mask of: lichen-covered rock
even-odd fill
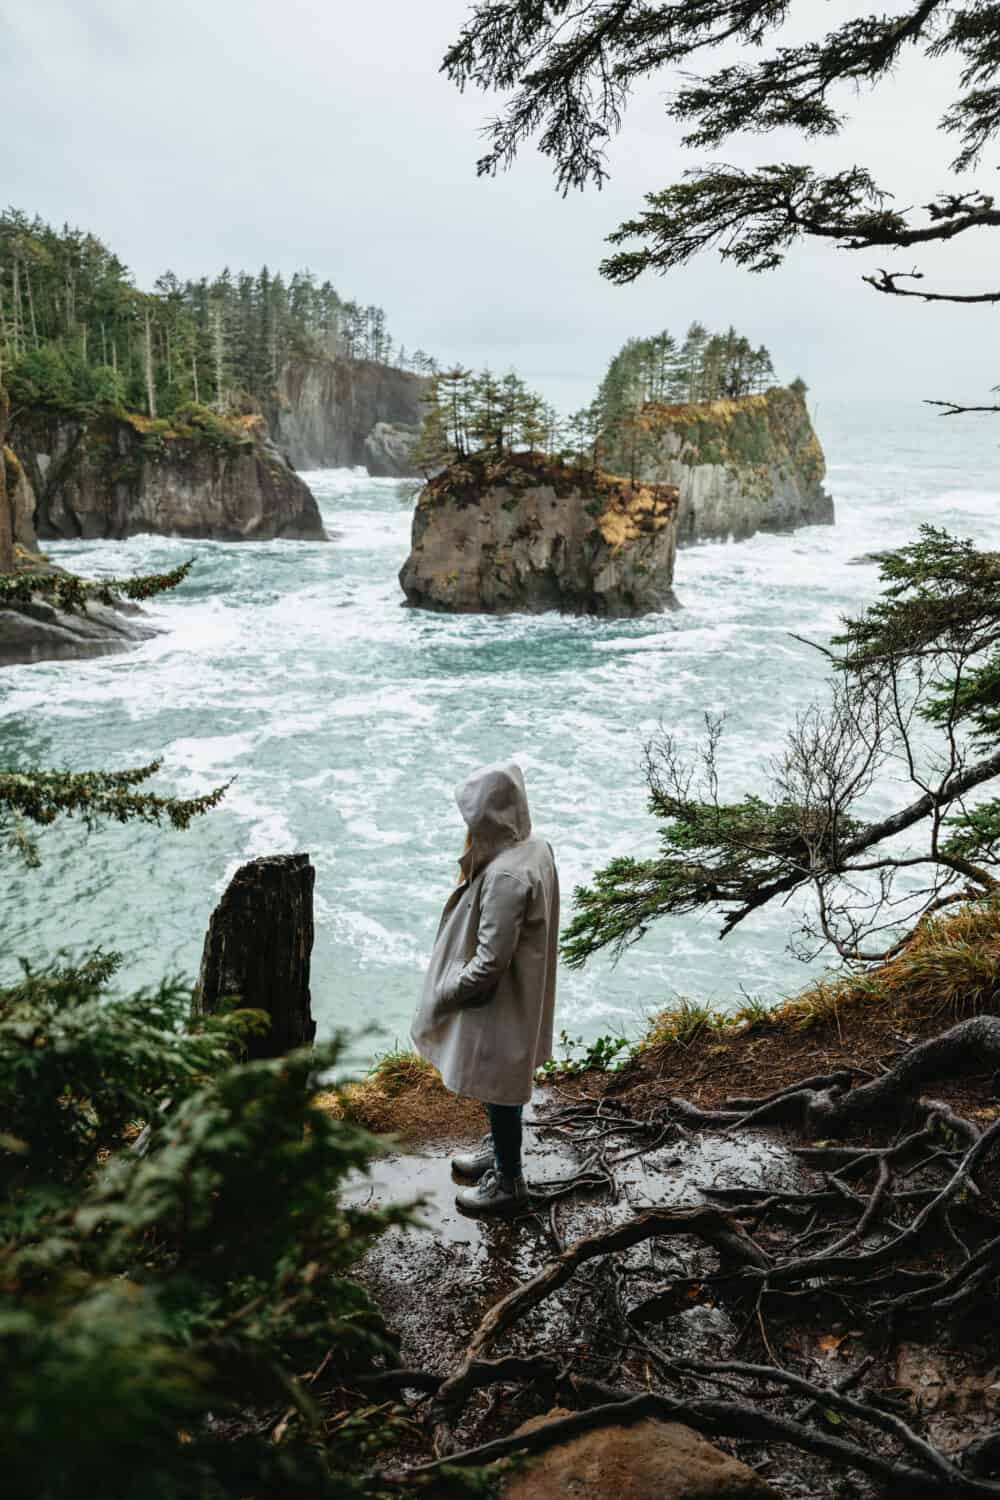
[[[480,454],[450,466],[423,487],[414,514],[411,552],[398,577],[409,602],[420,607],[457,612],[535,612],[547,610],[626,617],[676,605],[672,589],[675,542],[676,490],[670,486],[640,485],[578,470],[533,454],[495,456]]]
[[[197,409],[157,422],[135,415],[102,414],[87,421],[31,411],[20,414],[11,434],[13,448],[33,488],[36,502],[35,521],[39,536],[43,538],[120,538],[142,532],[221,540],[327,539],[315,498],[268,437],[260,416],[224,419]]]
[[[0,385],[0,574],[13,572],[14,563],[13,511],[9,493],[8,468],[6,461],[7,449],[3,446],[5,442],[9,415],[8,399],[4,388]]]
[[[760,531],[788,530],[803,525],[834,522],[834,503],[824,490],[825,459],[806,406],[804,387],[798,384],[740,398],[701,403],[651,404],[642,413],[640,473],[644,479],[678,486],[678,540],[680,544],[710,539],[746,538]]]
[[[501,1487],[502,1500],[607,1500],[736,1500],[777,1500],[777,1494],[747,1466],[718,1449],[684,1425],[649,1418],[627,1427],[600,1427],[543,1452]],[[547,1415],[529,1420],[518,1431],[531,1431],[568,1412],[558,1408]]]
[[[385,426],[416,435],[423,418],[423,399],[428,386],[427,378],[371,361],[351,360],[339,355],[299,354],[280,370],[275,397],[266,409],[270,432],[291,464],[300,469],[366,466],[371,473],[403,478],[417,473],[394,438],[391,457],[376,429]]]

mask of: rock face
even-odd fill
[[[124,600],[117,609],[94,601],[77,611],[60,610],[38,595],[25,602],[0,608],[0,667],[51,659],[88,657],[118,651],[157,632],[141,621],[139,607]],[[25,470],[10,447],[4,446],[6,410],[4,393],[0,389],[0,573],[52,572],[52,565],[38,553],[34,527],[35,497]]]
[[[628,482],[587,474],[533,454],[518,454],[497,460],[481,454],[449,467],[423,487],[414,514],[411,552],[398,577],[409,603],[425,608],[457,612],[535,612],[547,610],[614,616],[642,614],[676,605],[672,584],[676,539],[677,492],[672,486],[641,485],[633,492]]]
[[[300,355],[289,361],[280,372],[275,399],[266,412],[271,435],[296,469],[366,466],[372,474],[398,478],[416,475],[408,456],[423,418],[422,400],[428,385],[427,379],[386,365],[325,355]]]
[[[7,461],[8,450],[4,445],[6,439],[9,414],[9,407],[5,390],[0,385],[0,574],[13,572],[14,563],[13,506],[10,493],[11,485],[10,481],[11,469]]]
[[[37,552],[37,536],[35,530],[35,519],[36,502],[32,487],[25,471],[11,447],[2,446],[2,456],[8,505],[10,512],[13,546],[28,552]]]
[[[43,538],[119,538],[143,532],[232,541],[283,538],[326,540],[315,498],[267,436],[260,416],[220,420],[200,410],[168,421],[110,414],[79,421],[36,411],[20,415],[11,435],[12,446],[32,485],[36,499],[35,526]]]
[[[797,385],[733,400],[645,407],[646,435],[639,471],[644,479],[677,485],[679,494],[677,530],[679,544],[710,539],[742,539],[761,531],[785,530],[804,525],[834,522],[833,500],[824,492],[825,458],[807,411],[804,387]]]
[[[409,477],[413,475],[411,458],[417,429],[387,422],[378,422],[364,442],[364,464],[372,477]]]
[[[546,1451],[502,1486],[503,1500],[578,1500],[632,1500],[778,1500],[777,1493],[745,1465],[719,1450],[684,1425],[647,1419],[628,1427],[600,1427]],[[533,1431],[553,1418],[570,1415],[562,1409],[524,1423],[519,1432]]]

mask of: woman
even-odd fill
[[[535,1069],[551,1057],[559,920],[559,886],[552,850],[546,841],[533,837],[522,771],[515,763],[481,768],[456,790],[456,802],[469,830],[459,883],[446,901],[411,1036],[417,1051],[438,1068],[447,1089],[483,1101],[490,1124],[490,1149],[452,1160],[453,1173],[471,1184],[456,1195],[458,1208],[473,1215],[516,1211],[529,1197],[521,1164],[522,1110],[531,1095]]]

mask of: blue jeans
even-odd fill
[[[522,1123],[523,1105],[510,1105],[485,1104],[492,1137],[497,1169],[502,1176],[515,1177],[521,1173]]]

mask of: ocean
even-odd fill
[[[988,417],[939,417],[918,403],[823,403],[816,413],[837,525],[681,550],[674,584],[682,609],[623,622],[559,616],[444,616],[404,608],[396,574],[407,552],[414,486],[346,470],[307,473],[333,541],[230,544],[142,536],[119,542],[61,542],[47,549],[60,564],[91,575],[163,571],[193,555],[196,567],[182,588],[147,607],[162,634],[125,655],[12,668],[0,673],[0,765],[119,768],[163,758],[157,788],[189,797],[236,777],[223,805],[183,833],[119,825],[88,834],[71,821],[41,833],[42,869],[7,865],[0,979],[64,950],[79,954],[98,944],[123,952],[122,987],[151,987],[167,974],[195,978],[208,915],[237,866],[256,855],[306,850],[317,869],[312,993],[320,1033],[349,1032],[348,1066],[358,1068],[406,1037],[424,966],[464,834],[453,800],[453,786],[481,763],[514,757],[525,772],[536,828],[555,845],[568,916],[574,889],[614,855],[655,853],[658,831],[646,808],[642,746],[664,728],[695,749],[708,711],[728,716],[722,757],[727,797],[764,789],[785,725],[822,690],[823,658],[794,636],[826,642],[844,613],[858,610],[878,592],[877,570],[865,554],[912,539],[925,522],[1000,549],[1000,424]],[[752,994],[773,1002],[801,988],[823,960],[805,966],[787,950],[796,914],[788,907],[762,912],[721,943],[713,914],[662,920],[615,965],[604,956],[560,977],[559,1023],[573,1038],[640,1031],[647,1016],[687,995],[730,1010]],[[873,811],[907,796],[886,781],[873,791]]]

